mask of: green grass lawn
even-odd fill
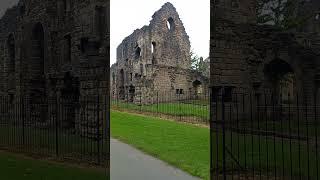
[[[1,180],[68,180],[72,179],[77,180],[87,180],[92,179],[99,180],[103,180],[107,179],[106,173],[101,170],[97,170],[85,168],[77,168],[69,166],[58,164],[46,162],[47,161],[29,159],[9,153],[4,152],[0,152],[0,168]]]
[[[209,179],[209,161],[210,157],[209,144],[209,129],[172,121],[168,121],[157,118],[115,111],[111,111],[111,132],[112,136],[134,146],[187,172],[191,174],[205,179]],[[305,141],[291,141],[279,138],[275,139],[268,137],[256,135],[245,135],[227,131],[226,134],[226,145],[241,166],[250,171],[255,171],[257,174],[261,172],[263,175],[272,174],[290,176],[291,174],[295,177],[300,175],[305,178],[309,173],[309,177],[316,177],[317,171],[317,153],[312,145],[307,146]],[[214,166],[220,171],[222,167],[222,132],[217,132],[212,138],[214,146],[213,148]],[[236,172],[239,168],[234,160],[227,154],[226,163],[229,173]]]
[[[187,116],[199,118],[203,120],[204,122],[208,122],[209,120],[209,105],[202,102],[200,102],[193,100],[195,101],[181,102],[163,103],[147,105],[142,105],[131,103],[127,103],[119,101],[117,102],[112,102],[112,107],[139,111],[157,113],[175,116]]]
[[[183,170],[193,175],[207,179],[209,178],[209,164],[210,160],[209,145],[209,129],[186,124],[162,120],[157,118],[135,115],[123,112],[111,111],[111,133],[113,137],[138,148]]]

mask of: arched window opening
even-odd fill
[[[122,68],[120,71],[120,87],[124,86],[124,71]]]
[[[96,6],[95,11],[95,27],[97,36],[101,39],[102,39],[106,32],[106,15],[107,17],[106,7],[100,6]]]
[[[25,14],[26,9],[25,5],[21,5],[19,9],[20,16],[24,16]]]
[[[67,11],[68,6],[67,8],[68,5],[67,4],[67,0],[63,0],[63,9],[65,14]]]
[[[29,72],[28,77],[30,81],[30,103],[32,104],[36,104],[40,103],[44,101],[46,97],[46,90],[45,67],[45,55],[44,40],[45,38],[44,33],[44,29],[41,23],[37,23],[33,28],[32,32],[31,45],[31,55],[28,66],[29,66]],[[46,106],[41,106],[43,107],[38,107],[33,110],[36,112],[40,112],[31,117],[36,121],[43,122],[47,120],[48,114],[48,107]]]
[[[135,51],[135,59],[139,59],[141,55],[141,48],[139,47],[137,47]]]
[[[13,35],[11,34],[8,38],[7,42],[8,54],[9,61],[8,65],[8,69],[9,73],[14,73],[15,71],[15,41]]]
[[[151,44],[151,53],[154,54],[155,52],[156,44],[157,43],[153,42]]]
[[[172,17],[170,17],[169,19],[168,17],[167,23],[167,27],[170,31],[174,30],[175,26],[174,21]]]
[[[64,47],[65,52],[64,54],[65,62],[71,62],[72,54],[71,56],[72,52],[71,54],[72,49],[71,40],[72,40],[71,35],[66,35],[65,38],[65,49]]]
[[[155,56],[156,50],[156,42],[152,42],[151,45],[152,60],[152,64],[156,64],[157,63],[156,60]]]
[[[44,73],[44,30],[42,24],[38,23],[34,26],[32,38],[32,59],[38,62],[33,62],[32,65],[38,70],[35,72],[39,72],[39,76],[40,74],[43,75]]]
[[[119,98],[123,100],[125,98],[125,94],[124,81],[125,80],[124,77],[124,71],[122,68],[120,71],[120,75],[119,82],[120,80],[119,85]]]
[[[115,84],[115,73],[113,71],[112,76],[112,84]]]

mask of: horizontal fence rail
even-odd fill
[[[14,99],[10,96],[0,96],[0,148],[24,153],[28,153],[42,157],[51,157],[59,159],[68,160],[100,166],[105,166],[109,159],[109,145],[108,118],[107,109],[108,98],[105,96],[93,95],[95,96],[71,96],[49,97],[18,97]]]
[[[132,94],[128,92],[124,94],[115,94],[111,95],[111,105],[112,109],[125,111],[129,111],[168,119],[189,123],[200,124],[205,125],[209,125],[209,92],[194,93],[196,92],[175,92],[171,91],[169,92],[155,92],[151,94],[147,94],[137,93]]]
[[[235,92],[227,94],[222,92],[213,94],[210,96],[211,106],[211,175],[211,179],[307,179],[318,180],[320,171],[319,166],[319,134],[320,96],[316,95],[309,97],[304,96],[301,94],[283,94],[248,92]]]

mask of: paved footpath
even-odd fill
[[[186,173],[180,170],[169,165],[162,161],[148,155],[147,155],[136,149],[115,139],[111,139],[111,180],[198,180],[198,178],[193,177]]]

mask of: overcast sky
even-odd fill
[[[191,44],[191,49],[194,49],[195,53],[206,58],[209,56],[210,25],[210,0],[138,0],[133,1],[131,0],[111,0],[111,33],[111,50],[111,64],[116,62],[116,50],[117,46],[121,43],[124,38],[128,36],[136,29],[141,28],[145,25],[149,25],[149,23],[154,13],[155,12],[160,9],[162,5],[168,2],[172,3],[175,7],[185,27],[186,31],[190,38]]]
[[[0,17],[2,17],[6,9],[15,5],[16,3],[17,5],[18,0],[0,0]]]

